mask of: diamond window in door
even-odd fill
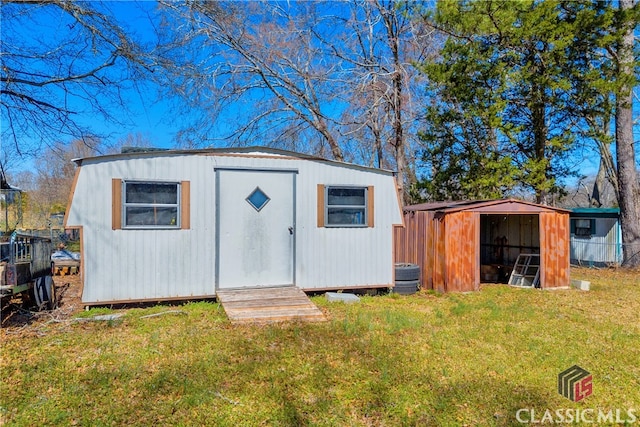
[[[258,212],[269,202],[270,198],[258,187],[246,198],[246,199],[249,204]]]

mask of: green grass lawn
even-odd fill
[[[522,417],[542,417],[547,410],[591,410],[587,419],[599,411],[621,410],[623,419],[631,420],[627,413],[630,408],[640,421],[640,274],[625,271],[573,269],[572,278],[591,280],[591,291],[545,291],[513,288],[505,285],[487,285],[476,293],[439,295],[423,292],[415,295],[362,297],[360,304],[329,303],[321,296],[312,298],[330,320],[323,323],[232,326],[216,302],[189,303],[178,307],[159,306],[125,310],[122,320],[107,322],[50,322],[14,333],[2,330],[1,362],[0,424],[13,425],[218,425],[222,426],[381,425],[439,425],[446,426],[517,425],[516,411],[527,409]],[[593,394],[577,404],[557,393],[557,374],[576,364],[593,374]],[[143,315],[181,309],[184,313],[141,319]],[[82,314],[86,316],[107,311],[101,309]]]

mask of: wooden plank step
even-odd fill
[[[284,296],[300,296],[307,297],[301,289],[294,287],[274,287],[272,288],[246,289],[220,290],[217,293],[218,296],[226,301],[236,301],[257,300],[261,300],[267,298],[280,298]]]
[[[222,290],[217,292],[217,297],[232,323],[302,321],[326,321],[325,317],[321,310],[316,307],[302,290],[296,287],[275,287],[273,288],[265,288]]]
[[[284,306],[305,305],[309,303],[309,300],[305,298],[296,297],[294,298],[289,298],[285,299],[283,298],[277,299],[269,298],[271,299],[259,300],[235,301],[231,301],[225,302],[224,306],[231,308],[248,308],[261,307]]]
[[[325,320],[324,314],[317,308],[315,310],[309,309],[276,310],[267,310],[243,312],[241,311],[233,311],[231,316],[233,320],[239,320],[244,319],[249,320],[253,319],[256,320],[269,320],[278,317],[294,318],[302,316],[306,320],[307,318],[320,319]]]
[[[322,314],[317,308],[313,309],[305,307],[295,307],[297,308],[278,309],[246,310],[234,310],[233,313],[234,317],[257,317],[268,317],[274,315],[278,316],[287,315],[311,315]]]
[[[308,322],[323,322],[327,320],[324,316],[316,317],[312,317],[304,316],[306,317],[296,316],[273,316],[266,320],[253,318],[243,318],[233,319],[231,323],[236,324],[263,323],[291,322],[299,321]]]
[[[315,315],[320,311],[316,308],[311,308],[303,306],[297,306],[293,307],[285,307],[287,308],[278,307],[272,308],[266,307],[258,309],[244,310],[230,310],[234,317],[267,317],[271,315],[281,315],[285,314],[290,315]]]
[[[312,322],[323,322],[327,320],[324,316],[318,317],[312,317],[304,316],[306,317],[296,316],[273,316],[266,320],[253,318],[247,318],[233,319],[231,323],[238,324],[261,323],[293,322],[297,321]]]

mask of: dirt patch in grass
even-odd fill
[[[57,299],[56,309],[52,310],[38,311],[24,303],[20,297],[14,299],[5,307],[3,307],[1,315],[1,331],[2,335],[37,334],[37,330],[44,325],[69,320],[82,311],[84,307],[81,300],[81,284],[80,275],[53,276]]]

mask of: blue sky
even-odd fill
[[[171,108],[170,100],[158,99],[156,89],[152,86],[143,86],[139,91],[131,89],[125,91],[124,95],[129,111],[122,111],[123,119],[123,125],[115,125],[99,120],[91,115],[85,115],[80,118],[80,122],[91,126],[97,134],[106,135],[105,142],[109,145],[114,144],[128,135],[137,134],[150,141],[153,146],[167,148],[174,147],[176,143],[176,134],[183,128],[184,124]],[[143,42],[153,42],[155,31],[154,26],[158,22],[151,18],[155,14],[156,3],[152,1],[112,1],[104,3],[104,7],[108,8],[113,14],[121,25]],[[588,175],[596,172],[598,158],[594,150],[586,149],[582,152],[576,153],[575,161],[582,173]],[[16,170],[33,168],[33,162],[27,158],[15,165]],[[25,37],[29,36],[30,32],[39,31],[38,26],[31,28],[25,28]],[[210,135],[212,140],[224,134],[225,129],[221,124],[219,135]],[[49,22],[49,28],[54,28],[61,23]],[[636,140],[640,139],[640,134],[636,133]],[[639,107],[636,101],[636,112]],[[236,112],[230,112],[231,117]],[[637,154],[640,159],[640,149]]]
[[[165,100],[158,99],[158,95],[153,87],[142,87],[140,92],[130,89],[126,94],[128,106],[132,115],[128,117],[130,124],[121,128],[107,124],[103,126],[94,124],[97,133],[108,135],[111,143],[123,138],[130,134],[139,133],[157,147],[169,148],[173,146],[176,132],[180,129],[180,124],[175,122],[175,118],[171,113],[170,103]],[[124,0],[106,2],[106,7],[111,10],[113,14],[124,28],[142,42],[151,43],[155,42],[155,30],[152,21],[156,6],[156,1],[128,1]]]
[[[108,144],[113,144],[130,134],[138,133],[152,142],[154,146],[171,147],[179,124],[173,122],[168,102],[158,98],[157,92],[152,85],[142,85],[135,87],[128,85],[122,92],[127,111],[109,111],[120,119],[122,123],[116,124],[107,122],[93,114],[82,99],[68,94],[63,95],[61,91],[49,88],[49,97],[55,105],[65,105],[78,114],[72,115],[79,123],[88,127],[96,134],[104,136],[104,141]],[[3,15],[2,37],[6,42],[28,47],[29,43],[44,45],[49,42],[55,43],[59,34],[65,33],[72,24],[58,9],[51,7],[40,7],[32,17],[19,19],[17,27],[4,20],[8,18]],[[150,17],[157,4],[152,1],[110,1],[102,4],[124,27],[141,42],[152,42],[155,33]],[[33,161],[26,155],[21,162],[12,162],[12,166],[17,169],[32,167]],[[19,135],[21,145],[39,144],[37,138],[32,135]],[[11,149],[5,145],[12,143],[3,139],[0,143],[0,148]],[[13,39],[4,31],[18,31]],[[7,121],[3,113],[2,129],[7,128]],[[28,67],[28,71],[37,72],[36,67]],[[61,137],[62,142],[68,142],[65,138]],[[31,5],[26,7],[39,7]]]

